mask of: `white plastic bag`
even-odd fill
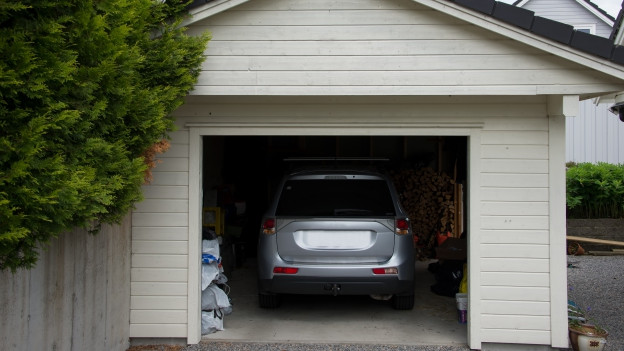
[[[204,335],[224,330],[223,325],[223,314],[218,310],[211,311],[202,311],[202,320],[201,331],[202,335]]]
[[[202,264],[202,291],[203,291],[217,278],[220,273],[220,271],[217,262],[212,262],[214,263],[206,264]]]
[[[202,293],[201,301],[202,303],[202,311],[211,310],[219,310],[228,308],[230,305],[229,299],[226,293],[222,290],[215,284],[210,284]]]
[[[202,253],[210,254],[211,255],[217,258],[220,258],[220,253],[219,244],[218,240],[214,239],[216,240],[203,240],[202,243]]]

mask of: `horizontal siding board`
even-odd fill
[[[544,130],[509,131],[490,131],[486,130],[482,132],[481,139],[482,145],[510,145],[514,144],[523,145],[548,145],[548,131]]]
[[[550,331],[532,330],[501,329],[500,329],[481,329],[480,334],[482,342],[497,343],[524,344],[550,345],[551,341],[551,335]]]
[[[550,270],[548,258],[520,258],[510,259],[515,256],[510,256],[503,258],[498,257],[496,258],[489,258],[485,257],[480,260],[482,272],[508,272],[531,273],[548,273]]]
[[[524,159],[537,160],[541,159],[544,160],[548,159],[548,145],[483,145],[481,151],[481,157],[485,159]]]
[[[187,296],[187,286],[186,282],[182,283],[170,282],[139,282],[133,281],[131,284],[131,296]]]
[[[485,286],[498,286],[521,287],[549,287],[550,282],[548,273],[534,273],[512,272],[481,272],[481,284]]]
[[[183,227],[134,227],[132,234],[132,239],[136,241],[157,241],[161,240],[168,241],[188,241],[188,227]]]
[[[164,159],[180,157],[183,158],[188,158],[189,152],[189,146],[187,142],[186,144],[180,143],[179,144],[180,140],[173,139],[168,150],[165,153],[156,155],[158,159]],[[184,136],[180,138],[186,138],[188,142],[188,136]]]
[[[142,241],[132,240],[132,254],[158,254],[181,255],[186,255],[188,252],[188,241]]]
[[[189,166],[189,161],[188,157],[163,157],[159,156],[156,160],[156,164],[154,170],[160,172],[188,172]]]
[[[447,25],[435,23],[400,25],[395,24],[385,25],[341,25],[330,28],[321,26],[198,26],[193,26],[189,33],[194,34],[207,30],[211,33],[213,39],[220,42],[235,41],[239,39],[264,41],[270,38],[282,41],[292,41],[296,40],[307,41],[332,41],[336,40],[347,41],[357,41],[362,39],[362,33],[366,33],[366,37],[370,40],[426,40],[431,39],[431,32],[436,32],[440,40],[479,40],[484,38],[501,39],[494,34],[484,33],[475,30],[475,26],[465,25]]]
[[[132,257],[132,267],[141,268],[187,268],[189,259],[187,255],[179,254],[180,255],[170,254],[139,254],[135,253]]]
[[[306,0],[273,0],[270,5],[272,10],[291,10],[295,11],[308,10],[349,10],[353,9],[357,10],[398,9],[428,9],[425,7],[415,2],[379,0],[368,0],[364,1],[360,0],[316,0],[312,1]],[[241,11],[262,10],[266,10],[266,3],[262,1],[250,1],[233,8],[229,11]]]
[[[548,230],[482,230],[479,235],[480,241],[483,244],[525,244],[544,245],[548,245],[550,241]]]
[[[484,314],[481,319],[481,326],[485,329],[501,329],[524,330],[550,330],[550,325],[551,319],[547,316],[505,316]]]
[[[188,274],[187,269],[156,268],[155,268],[131,268],[131,278],[132,282],[187,282],[187,276]]]
[[[517,85],[545,85],[557,80],[560,85],[595,84],[602,82],[602,80],[584,75],[580,72],[569,70],[519,70],[515,71],[501,70],[493,70],[485,71],[481,70],[463,71],[360,71],[356,75],[351,71],[215,71],[199,76],[197,85],[204,86],[318,86],[390,86],[394,85],[411,86],[429,86],[435,81],[435,85],[444,86],[473,86],[476,84],[493,86],[507,86],[511,80]]]
[[[531,188],[513,188],[491,187],[482,187],[480,190],[481,199],[484,201],[522,201],[535,202],[548,201],[549,191],[547,187]]]
[[[179,227],[188,225],[188,213],[140,213],[134,212],[132,215],[133,227],[146,226],[165,226]]]
[[[174,324],[183,324],[187,322],[187,314],[186,310],[140,310],[132,309],[130,315],[130,323],[133,324],[161,323]]]
[[[526,55],[527,51],[523,47],[508,41],[498,40],[496,45],[492,45],[491,40],[448,40],[440,41],[435,39],[414,41],[410,40],[374,40],[360,41],[342,40],[324,41],[320,46],[318,41],[274,40],[255,41],[251,40],[225,41],[220,41],[212,39],[205,53],[209,56],[302,56],[367,56],[372,54],[379,55],[472,55],[476,52],[482,55],[509,55],[510,59],[515,55]]]
[[[481,229],[500,230],[545,230],[549,229],[549,216],[481,216]]]
[[[142,192],[145,199],[188,199],[188,185],[181,186],[161,185],[157,185],[151,184],[142,186]]]
[[[546,188],[548,187],[548,174],[520,174],[486,173],[481,175],[481,184],[487,187],[498,187],[521,188],[537,188],[541,187]]]
[[[141,324],[131,323],[130,326],[129,336],[136,338],[187,338],[187,324],[170,324],[172,323],[164,324]]]
[[[464,55],[461,61],[445,60],[443,55],[434,56],[414,55],[396,56],[387,55],[383,56],[315,56],[315,60],[306,60],[306,56],[208,56],[202,66],[204,71],[221,71],[225,70],[234,71],[277,71],[290,70],[345,71],[349,70],[366,71],[384,70],[393,71],[420,70],[463,70],[467,66],[474,70],[501,69],[506,69],[509,64],[509,57],[505,55]],[[537,55],[524,55],[523,60],[518,62],[517,69],[561,69],[561,65]],[[531,135],[533,133],[526,133],[528,138],[537,142],[541,142],[541,134]]]
[[[482,202],[481,207],[481,215],[496,215],[511,216],[515,215],[522,216],[533,216],[548,215],[549,211],[549,204],[546,202],[502,202],[499,201],[495,202]]]
[[[135,213],[161,213],[174,212],[172,213],[188,212],[188,199],[146,199],[134,205],[136,208],[134,210]]]
[[[151,183],[153,185],[159,185],[174,186],[181,185],[188,186],[188,171],[180,172],[162,172],[156,169],[152,172],[153,176],[153,179]]]
[[[470,95],[477,91],[484,95],[512,96],[537,94],[560,95],[601,94],[606,90],[618,91],[623,89],[622,85],[610,84],[592,84],[544,86],[538,85],[515,85],[511,84],[499,85],[481,85],[474,81],[474,85],[425,85],[419,86],[381,85],[355,86],[351,85],[337,86],[328,85],[322,86],[250,86],[222,85],[208,86],[196,85],[189,94],[195,96],[225,96],[240,95],[263,96],[297,96],[338,95],[343,96],[347,95],[356,96],[386,96],[409,95],[417,96],[448,95]],[[257,135],[257,131],[251,134],[245,134],[245,130],[241,130],[242,133],[236,135]],[[326,135],[326,132],[318,135]]]
[[[131,299],[130,305],[133,310],[150,310],[157,306],[163,310],[185,310],[188,308],[186,296],[132,296]]]
[[[548,316],[550,313],[550,302],[518,301],[504,301],[482,300],[481,306],[483,314],[498,315],[505,315],[510,316],[514,315],[529,316]]]
[[[287,11],[273,11],[265,9],[261,11],[228,11],[202,21],[201,24],[209,27],[218,26],[226,26],[234,24],[241,26],[302,26],[311,25],[329,27],[340,25],[385,25],[400,24],[404,25],[413,24],[437,24],[441,23],[456,24],[461,24],[461,20],[455,20],[445,14],[430,10],[390,10],[378,9],[374,11],[364,10],[327,10]]]
[[[485,300],[519,301],[533,301],[546,302],[550,301],[550,288],[546,287],[524,287],[492,286],[481,286],[480,288],[481,298]]]
[[[548,160],[510,159],[481,159],[482,172],[487,173],[518,173],[522,174],[541,173],[548,173]]]
[[[271,103],[257,103],[255,99],[249,98],[253,102],[233,101],[224,96],[227,103],[221,103],[210,100],[207,104],[197,103],[187,103],[177,111],[177,116],[184,117],[184,122],[201,121],[208,117],[215,123],[231,123],[233,117],[241,125],[252,124],[257,125],[260,116],[265,122],[285,124],[309,122],[312,118],[317,124],[330,125],[338,123],[372,123],[379,122],[379,116],[384,115],[384,123],[393,124],[413,123],[415,117],[423,119],[435,118],[437,123],[460,123],[471,117],[478,121],[484,121],[488,129],[498,126],[496,120],[506,121],[508,129],[524,129],[529,124],[541,124],[541,119],[532,119],[517,122],[518,110],[537,112],[542,110],[542,106],[522,99],[512,99],[505,102],[505,97],[497,97],[497,103],[488,103],[475,97],[474,101],[468,101],[458,98],[451,100],[432,96],[420,103],[408,103],[398,97],[369,97],[365,102],[360,99],[353,100],[343,97],[341,104],[329,104],[322,100],[317,102],[314,98],[294,97],[290,98],[288,103],[279,102]],[[446,109],[440,109],[439,104],[444,104]],[[498,129],[490,133],[501,133]]]
[[[526,258],[541,258],[545,259],[549,258],[549,251],[550,249],[548,245],[513,244],[481,244],[481,258],[515,258],[519,259]]]

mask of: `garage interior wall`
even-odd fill
[[[146,199],[154,199],[152,208],[137,207],[150,220],[133,222],[131,337],[181,337],[193,342],[199,339],[199,248],[202,135],[262,135],[445,136],[467,136],[469,147],[468,163],[470,191],[468,229],[470,236],[470,337],[473,344],[482,342],[527,343],[547,345],[551,343],[551,284],[561,284],[550,277],[549,218],[549,122],[546,97],[489,97],[368,98],[360,101],[356,98],[333,99],[311,98],[246,100],[220,97],[217,101],[203,101],[199,98],[192,99],[177,112],[180,129],[173,137],[171,150],[162,157],[163,161],[154,172],[154,182],[144,189]],[[188,213],[180,200],[186,200],[190,205]]]

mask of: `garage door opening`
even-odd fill
[[[467,137],[461,136],[203,136],[203,167],[202,174],[204,239],[208,229],[218,233],[224,272],[229,281],[222,288],[228,292],[232,303],[232,314],[223,317],[224,330],[202,336],[207,339],[259,341],[344,342],[398,344],[466,344],[466,325],[459,322],[454,290],[461,282],[456,273],[463,274],[466,250],[464,245],[462,255],[438,259],[438,254],[456,254],[456,244],[466,240],[467,154]],[[255,265],[256,245],[261,219],[282,176],[293,164],[283,159],[294,158],[386,158],[374,166],[391,175],[402,198],[403,207],[409,212],[413,230],[416,235],[416,284],[414,309],[410,311],[396,311],[385,301],[374,300],[367,296],[329,296],[287,295],[278,309],[261,309],[258,305]],[[451,247],[451,251],[444,251],[444,241]],[[304,165],[297,161],[297,167]]]

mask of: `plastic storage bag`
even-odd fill
[[[217,310],[211,311],[202,311],[202,320],[201,331],[202,335],[204,335],[224,330],[223,327],[223,314]]]

